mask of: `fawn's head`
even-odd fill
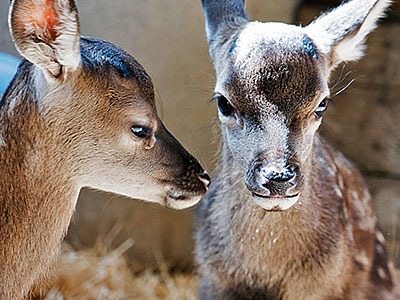
[[[12,37],[18,50],[26,59],[21,64],[15,78],[3,96],[2,103],[21,101],[28,93],[34,99],[49,136],[47,144],[56,143],[54,155],[58,162],[64,162],[63,167],[74,170],[73,178],[79,187],[87,186],[153,202],[158,202],[177,209],[188,207],[197,203],[205,192],[209,183],[209,178],[200,165],[179,143],[166,129],[157,115],[152,81],[140,64],[131,56],[120,48],[110,43],[80,36],[77,6],[73,0],[14,0],[11,5],[9,19]]]
[[[249,22],[246,14],[243,0],[201,0],[206,17],[206,28],[211,54],[216,71],[217,79],[215,90],[225,147],[242,171],[246,186],[258,204],[268,210],[285,210],[292,206],[297,200],[303,188],[313,151],[313,140],[329,101],[328,81],[331,70],[341,62],[359,59],[363,53],[363,43],[367,34],[375,28],[376,22],[390,2],[386,0],[353,0],[320,17],[307,27],[301,27],[280,23],[271,23]]]

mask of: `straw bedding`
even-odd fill
[[[149,270],[137,275],[132,274],[123,254],[128,249],[133,245],[133,240],[128,240],[116,249],[111,251],[103,243],[99,243],[92,249],[75,250],[67,244],[63,243],[62,252],[58,260],[54,263],[48,276],[32,290],[29,300],[125,300],[129,299],[140,300],[197,300],[197,278],[193,275],[178,274],[170,275],[165,265],[161,265],[158,273]]]
[[[153,299],[178,300],[197,300],[197,278],[193,275],[170,275],[164,266],[158,274],[149,270],[137,275],[132,274],[122,254],[134,243],[130,239],[112,252],[100,247],[76,251],[66,243],[63,244],[62,253],[58,260],[52,267],[49,276],[34,288],[29,299],[34,300],[122,300],[130,299],[147,300]]]

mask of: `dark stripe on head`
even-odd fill
[[[126,79],[136,78],[141,79],[148,77],[143,68],[133,59],[134,58],[121,48],[109,42],[86,37],[81,37],[81,54],[83,63],[90,66],[91,68],[98,69],[102,67],[110,67],[118,72],[119,76]]]
[[[310,39],[307,38],[303,40],[303,44],[305,49],[308,53],[312,55],[313,58],[318,58],[318,53],[315,47]]]
[[[232,44],[228,52],[228,56],[232,56],[231,55],[236,48],[237,44],[238,36],[238,34],[234,39]]]

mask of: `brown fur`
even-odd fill
[[[2,174],[0,181],[0,299],[14,300],[22,298],[34,282],[45,272],[56,253],[70,223],[80,189],[86,186],[162,204],[179,210],[197,203],[206,190],[209,182],[208,177],[200,165],[165,128],[157,116],[151,79],[137,61],[121,49],[107,42],[80,37],[76,6],[71,0],[44,1],[15,0],[11,7],[11,27],[14,40],[18,49],[28,60],[23,60],[12,82],[1,98],[0,105],[0,167]],[[58,27],[40,28],[46,22],[38,22],[37,26],[22,23],[32,9],[39,12],[49,9],[59,18]],[[144,137],[138,137],[131,131],[131,126],[149,127],[149,134]],[[60,40],[53,41],[55,29]]]

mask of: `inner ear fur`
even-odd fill
[[[15,0],[11,2],[9,17],[9,23],[11,34],[17,49],[21,55],[42,69],[48,74],[53,77],[59,77],[65,67],[72,71],[76,70],[80,62],[80,36],[78,11],[74,0]]]
[[[322,15],[306,27],[307,32],[317,45],[321,52],[329,57],[329,64],[328,68],[331,70],[342,62],[358,60],[363,56],[365,48],[365,39],[368,34],[376,28],[377,22],[384,14],[385,10],[390,6],[392,0],[352,0],[343,4],[337,8],[329,12]]]

